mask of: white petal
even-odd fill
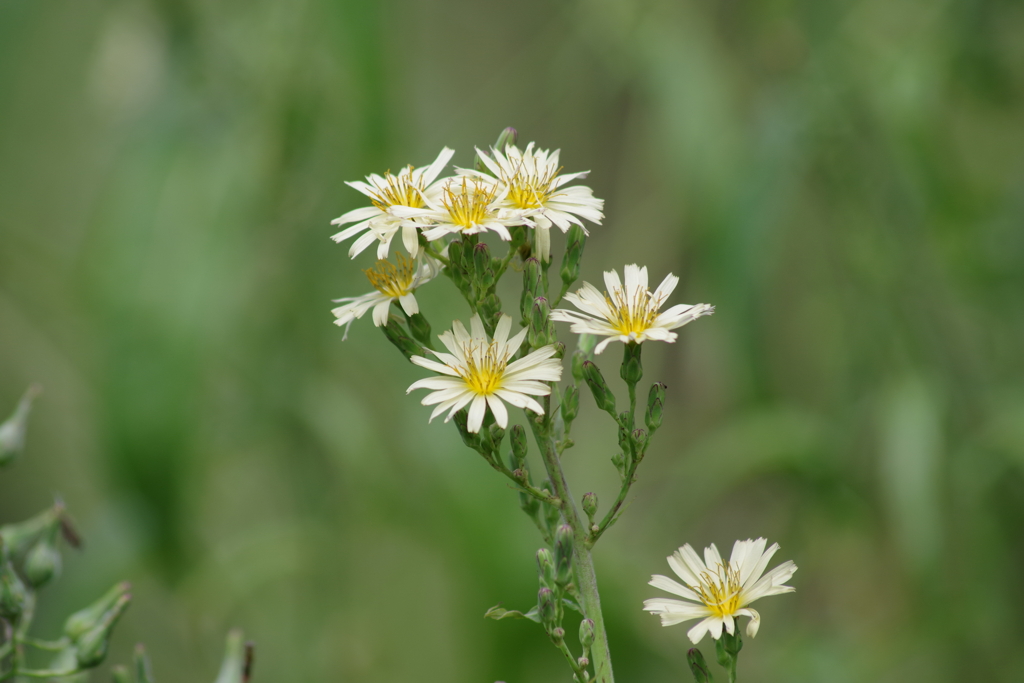
[[[373,320],[375,325],[379,327],[387,324],[391,301],[390,297],[376,304],[373,309]]]
[[[655,587],[695,602],[700,602],[700,598],[695,592],[673,580],[667,577],[660,575],[653,575],[649,584]]]
[[[495,395],[488,395],[486,399],[489,407],[499,427],[505,429],[508,424],[508,416],[506,408],[499,397]]]
[[[470,433],[478,433],[481,429],[483,420],[485,415],[487,402],[483,396],[477,395],[472,400],[469,411],[467,428]]]

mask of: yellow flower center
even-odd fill
[[[484,349],[476,346],[471,342],[465,347],[466,367],[457,370],[469,389],[475,394],[483,396],[492,394],[500,388],[506,367],[507,355],[499,353],[496,343],[492,342]],[[483,353],[476,353],[479,349]]]
[[[389,207],[398,205],[419,208],[424,206],[420,192],[424,189],[423,176],[419,177],[419,182],[414,181],[412,176],[413,166],[408,166],[408,173],[393,176],[390,171],[384,173],[383,184],[374,183],[375,190],[371,197],[371,202],[379,209],[386,212]]]
[[[661,302],[653,300],[649,292],[644,290],[637,290],[632,297],[627,296],[625,290],[615,290],[611,296],[606,293],[606,301],[613,314],[609,321],[612,327],[623,335],[628,336],[634,334],[638,336],[651,327],[657,317]]]
[[[502,181],[508,186],[509,190],[507,197],[510,202],[520,209],[540,208],[549,200],[554,193],[554,179],[562,169],[550,169],[543,172],[527,169],[525,162],[519,162],[514,174],[510,175],[502,174]]]
[[[392,298],[398,298],[407,295],[412,287],[415,271],[415,261],[398,252],[396,256],[397,266],[386,260],[378,260],[374,267],[363,271],[374,288],[381,293]]]
[[[445,187],[442,202],[449,213],[452,223],[467,229],[485,222],[492,217],[493,211],[491,207],[497,193],[497,187],[490,183],[481,183],[474,180],[470,182],[464,177],[460,186],[451,183]]]
[[[695,588],[704,604],[717,616],[722,617],[732,615],[740,608],[740,596],[741,586],[738,567],[734,568],[729,562],[721,562],[713,575],[710,571],[703,572],[700,576],[701,585]]]

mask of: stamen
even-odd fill
[[[408,294],[413,282],[415,271],[415,261],[398,252],[395,257],[399,265],[395,266],[387,260],[378,260],[374,267],[363,271],[374,288],[381,293],[392,298],[398,298]]]
[[[451,183],[445,187],[442,202],[449,213],[453,223],[465,229],[484,223],[492,214],[491,206],[497,194],[497,186],[489,183],[480,183],[473,180],[471,189],[464,176],[461,185],[461,192],[453,191]]]
[[[465,346],[466,368],[455,368],[470,390],[478,395],[484,396],[492,394],[500,388],[506,366],[508,356],[499,352],[496,342],[490,342],[485,348],[481,342],[470,341]]]
[[[553,185],[555,177],[562,171],[561,167],[555,170],[549,169],[539,173],[535,161],[533,169],[527,168],[525,160],[521,159],[514,163],[513,174],[503,172],[501,179],[509,188],[508,199],[519,208],[525,209],[542,207],[556,191]]]
[[[740,593],[742,586],[739,579],[739,567],[734,568],[728,561],[718,564],[715,573],[709,571],[701,573],[699,577],[700,585],[694,587],[704,604],[717,616],[721,617],[733,615],[740,607]]]
[[[661,302],[653,299],[649,291],[642,289],[635,290],[629,298],[623,289],[613,290],[611,295],[606,294],[606,301],[614,316],[609,321],[612,327],[625,336],[638,335],[650,328],[657,317]]]
[[[405,172],[396,176],[387,171],[384,175],[384,184],[374,183],[375,191],[371,197],[371,202],[379,209],[386,212],[389,207],[398,205],[419,208],[423,206],[421,192],[424,188],[424,179],[422,174],[417,182],[413,180],[413,168],[410,164]]]

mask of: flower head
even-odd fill
[[[792,561],[787,561],[764,574],[768,563],[780,546],[774,544],[766,550],[766,538],[756,540],[736,541],[730,559],[723,560],[714,544],[705,549],[703,561],[688,543],[666,559],[671,568],[684,582],[685,586],[670,578],[659,575],[653,575],[649,584],[685,599],[652,598],[644,601],[644,610],[661,615],[663,627],[696,619],[703,619],[686,634],[694,644],[698,643],[709,630],[715,640],[720,638],[723,628],[730,634],[735,633],[735,619],[740,616],[750,617],[746,631],[753,638],[759,629],[760,614],[746,606],[762,597],[795,591],[793,587],[783,585],[798,569]]]
[[[416,315],[420,309],[413,293],[418,287],[434,278],[441,270],[441,263],[424,254],[416,261],[398,253],[395,258],[397,265],[385,260],[378,260],[375,266],[363,271],[376,291],[361,296],[338,299],[333,301],[345,304],[331,311],[336,317],[335,324],[345,326],[345,338],[352,321],[361,317],[372,308],[374,324],[379,327],[386,324],[391,303],[397,301],[408,315]]]
[[[366,177],[366,182],[354,181],[345,183],[371,198],[371,206],[352,210],[332,221],[333,225],[355,224],[334,235],[332,239],[338,242],[363,233],[351,246],[349,255],[354,258],[376,240],[378,244],[378,259],[387,259],[391,240],[397,232],[401,229],[403,244],[414,258],[419,250],[417,226],[401,213],[402,208],[415,210],[424,208],[426,198],[438,193],[442,183],[433,183],[455,152],[446,146],[432,164],[425,168],[404,167],[398,174],[387,172],[382,176],[374,174]]]
[[[447,410],[446,422],[452,419],[456,412],[468,406],[468,431],[480,432],[487,409],[491,411],[497,424],[504,429],[508,423],[507,410],[503,402],[540,414],[544,413],[543,407],[531,396],[547,396],[552,391],[546,382],[556,382],[561,378],[562,367],[553,345],[542,347],[516,361],[509,362],[519,349],[528,331],[523,330],[510,339],[511,318],[504,314],[497,323],[493,340],[488,337],[479,316],[473,315],[469,333],[460,321],[454,321],[452,329],[438,336],[450,353],[430,351],[441,362],[414,355],[411,362],[442,375],[419,380],[410,386],[407,393],[420,388],[432,390],[422,401],[422,405],[436,405],[430,420]]]
[[[591,188],[584,186],[564,187],[568,182],[588,176],[589,171],[560,175],[559,151],[535,150],[532,141],[523,151],[510,144],[502,151],[492,148],[490,154],[477,150],[479,157],[487,168],[506,189],[503,205],[511,214],[531,218],[536,229],[537,250],[542,261],[550,261],[550,227],[555,224],[564,234],[573,223],[584,227],[579,216],[599,225],[603,218],[603,200],[594,197]],[[478,172],[460,169],[459,173],[474,174]]]
[[[431,241],[449,234],[473,234],[488,231],[496,232],[505,242],[512,239],[507,227],[516,225],[533,224],[530,220],[502,208],[505,191],[493,179],[463,176],[449,179],[442,185],[439,197],[426,199],[426,206],[422,209],[401,208],[395,211],[400,215],[407,217],[423,230],[424,237]]]
[[[607,292],[603,293],[587,282],[575,293],[569,293],[564,297],[583,313],[558,308],[551,313],[551,319],[572,323],[571,330],[576,333],[585,333],[608,337],[597,345],[594,353],[601,353],[613,340],[628,343],[640,343],[648,339],[674,342],[678,335],[670,331],[703,316],[714,312],[714,307],[707,304],[677,305],[659,313],[661,307],[678,284],[678,278],[670,273],[653,293],[649,291],[647,268],[627,264],[624,269],[625,285],[621,282],[616,271],[607,271],[604,275]]]

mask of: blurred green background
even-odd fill
[[[628,513],[595,551],[616,670],[621,681],[686,681],[686,627],[663,629],[639,608],[673,548],[766,535],[799,565],[795,594],[759,603],[764,626],[740,658],[741,681],[787,682],[1024,681],[1024,307],[1024,4],[1007,0],[717,0],[597,0],[503,3],[392,0],[104,1],[3,0],[0,4],[0,413],[34,380],[46,387],[30,426],[28,456],[0,477],[0,521],[28,517],[60,492],[79,521],[87,548],[68,555],[65,577],[44,592],[43,633],[119,578],[135,583],[135,603],[119,629],[113,661],[124,660],[135,640],[148,642],[161,683],[213,680],[226,629],[239,625],[258,643],[256,681],[565,681],[564,663],[533,623],[483,621],[489,606],[527,607],[534,599],[536,533],[502,480],[404,391],[423,372],[405,364],[366,318],[342,342],[329,299],[363,293],[370,252],[352,264],[328,221],[363,202],[343,181],[430,160],[447,144],[463,166],[507,124],[544,147],[561,147],[566,171],[592,169],[588,184],[607,201],[605,225],[592,229],[583,276],[635,261],[683,277],[675,302],[713,302],[718,313],[683,330],[678,344],[648,348],[645,378],[669,384],[667,420],[641,470]],[[585,396],[577,447],[567,458],[574,491],[615,495],[611,428]],[[444,282],[421,297],[437,328],[468,313]],[[619,350],[601,360],[613,377]]]

